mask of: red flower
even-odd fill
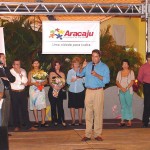
[[[40,85],[36,88],[38,88],[38,90],[43,91],[41,90],[45,87],[42,85]]]

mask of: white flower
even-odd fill
[[[69,58],[65,58],[65,62],[70,62],[70,59]]]
[[[52,84],[55,85],[60,86],[64,84],[65,83],[65,79],[57,77],[53,79],[52,80]]]
[[[33,73],[32,77],[37,80],[45,80],[47,76],[47,73],[42,70],[38,70],[40,71],[34,72]]]

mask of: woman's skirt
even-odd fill
[[[85,95],[85,91],[81,91],[83,92],[77,93],[68,92],[68,108],[73,108],[77,109],[80,108],[84,108],[84,103]]]

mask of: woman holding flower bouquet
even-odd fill
[[[66,126],[66,124],[64,118],[63,101],[62,89],[65,85],[65,75],[61,70],[61,65],[60,61],[56,60],[52,62],[52,69],[49,74],[49,78],[50,88],[48,93],[49,99],[51,106],[51,110],[52,122],[54,122],[54,124],[56,127],[58,123],[64,125],[62,126]],[[58,117],[57,115],[58,113]]]
[[[40,69],[40,65],[39,61],[35,59],[35,60],[32,61],[32,65],[33,69],[29,72],[28,77],[28,83],[30,86],[29,92],[30,104],[30,110],[33,110],[33,112],[35,119],[35,127],[39,127],[38,111],[40,110],[41,112],[41,116],[42,120],[41,123],[41,127],[44,127],[49,126],[45,123],[46,111],[46,102],[44,86],[47,82],[47,73]]]

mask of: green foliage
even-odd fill
[[[110,83],[106,86],[110,86],[115,85],[116,81],[116,78],[118,71],[122,69],[121,63],[123,59],[128,59],[130,63],[130,68],[134,71],[136,79],[137,77],[139,68],[142,64],[143,61],[139,53],[135,51],[134,50],[132,47],[130,49],[126,50],[124,46],[120,46],[116,45],[116,44],[112,36],[109,31],[110,27],[109,25],[106,29],[101,32],[100,44],[102,53],[102,61],[103,61],[109,66],[110,72]],[[140,87],[139,93],[137,93],[141,95],[141,89]]]
[[[19,58],[23,62],[23,66],[28,70],[29,70],[32,58],[35,57],[41,48],[41,36],[42,36],[41,32],[37,32],[33,30],[29,21],[28,22],[28,17],[24,16],[17,19],[12,22],[5,22],[1,25],[4,27],[4,33],[6,52],[7,58],[7,62],[9,66],[13,63],[12,62],[15,58]]]
[[[42,68],[47,71],[50,69],[51,62],[55,59],[62,61],[64,65],[63,70],[67,75],[67,72],[70,68],[70,62],[64,60],[70,60],[75,56],[81,56],[84,61],[85,57],[89,62],[91,59],[91,55],[42,55],[42,41],[41,24],[40,26],[41,20],[39,19],[38,25],[39,23],[39,28],[35,31],[32,26],[33,22],[35,24],[34,20],[29,19],[30,16],[21,16],[20,18],[13,21],[14,22],[9,22],[5,20],[1,20],[1,24],[4,28],[5,42],[6,48],[7,62],[10,67],[12,63],[12,61],[16,58],[20,58],[23,63],[23,66],[28,72],[31,68],[31,63],[34,58],[38,58],[40,60]],[[131,64],[131,68],[134,70],[136,77],[137,75],[139,67],[142,65],[142,58],[141,58],[139,53],[134,51],[133,48],[132,48],[127,51],[126,52],[125,47],[121,46],[117,46],[112,36],[109,31],[110,27],[109,25],[105,30],[101,31],[100,44],[101,49],[102,53],[102,61],[108,65],[110,69],[111,80],[109,86],[115,85],[116,77],[117,73],[121,68],[121,61],[124,59],[128,59]]]

